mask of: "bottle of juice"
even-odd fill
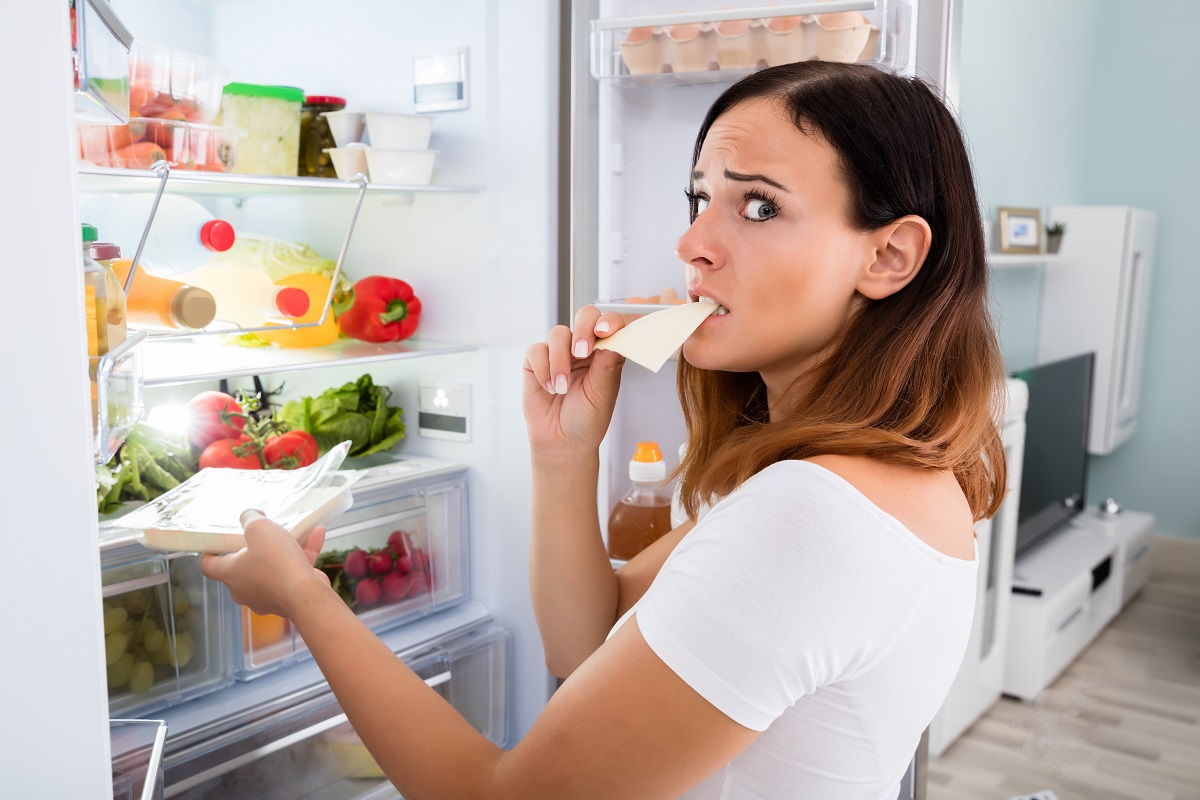
[[[127,304],[123,287],[112,268],[113,261],[121,256],[120,248],[114,244],[105,242],[93,242],[90,249],[91,258],[104,268],[105,276],[107,308],[106,318],[109,350],[114,349],[127,339]]]
[[[666,468],[658,443],[647,441],[638,443],[636,451],[629,465],[631,488],[611,512],[608,523],[608,553],[611,558],[625,560],[632,558],[671,529],[671,494],[661,486],[666,478]]]
[[[264,332],[257,334],[268,341],[287,348],[298,348],[317,347],[330,344],[337,340],[340,330],[331,307],[324,322],[319,326],[274,332]],[[294,320],[298,323],[315,322],[320,318],[332,283],[329,277],[314,273],[299,273],[283,277],[276,283],[281,286],[297,288],[305,292],[309,299],[308,311]]]
[[[216,303],[211,294],[204,289],[169,279],[147,274],[139,265],[126,301],[128,320],[137,326],[146,328],[184,329],[197,330],[202,329],[212,322],[216,313]],[[126,258],[113,261],[113,270],[122,286],[127,279],[132,262]]]
[[[253,265],[224,261],[212,261],[186,274],[187,283],[209,291],[216,302],[216,319],[244,328],[260,327],[269,322],[285,322],[304,316],[310,308],[310,298],[303,289],[274,283],[265,270]]]
[[[97,357],[108,352],[107,287],[104,268],[93,259],[90,254],[92,244],[98,240],[98,230],[93,224],[82,223],[82,240],[86,321],[88,350],[89,357]]]

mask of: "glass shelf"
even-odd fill
[[[144,348],[143,359],[145,386],[156,386],[268,374],[313,368],[436,356],[478,351],[478,345],[409,339],[400,342],[379,344],[346,339],[325,347],[311,348],[249,348],[212,340],[219,337],[155,341],[152,336]]]
[[[329,178],[262,176],[192,171],[177,169],[171,171],[167,186],[169,191],[183,194],[237,197],[300,193],[353,194],[361,188],[358,181]],[[155,191],[162,177],[152,170],[134,170],[80,165],[78,169],[80,191],[92,193],[136,192]],[[411,186],[367,183],[367,193],[373,194],[415,195],[424,194],[477,193],[480,187],[427,185]]]

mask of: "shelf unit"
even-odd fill
[[[1063,260],[1061,254],[1039,253],[1022,254],[1012,253],[996,253],[988,252],[987,257],[988,266],[993,270],[1031,267],[1044,264],[1051,265]]]

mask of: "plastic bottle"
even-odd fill
[[[123,287],[112,268],[113,261],[121,256],[120,248],[114,244],[105,242],[94,242],[90,249],[90,256],[104,268],[105,275],[107,311],[106,316],[109,350],[114,349],[127,339],[127,304]]]
[[[638,442],[636,451],[629,465],[629,475],[632,485],[620,502],[613,508],[608,521],[608,553],[611,558],[625,560],[632,558],[671,529],[671,494],[661,486],[666,478],[666,466],[657,442]]]
[[[271,321],[286,321],[306,315],[311,305],[309,295],[300,288],[280,285],[272,281],[266,271],[255,266],[233,262],[210,262],[186,274],[189,283],[210,291],[216,303],[216,319],[246,328],[261,326]]]
[[[128,320],[137,326],[145,328],[185,329],[196,330],[202,329],[214,320],[216,312],[216,302],[207,290],[169,279],[150,275],[139,266],[126,301]],[[123,286],[133,262],[127,259],[113,261],[113,270]]]
[[[104,268],[90,256],[91,247],[98,237],[97,227],[89,223],[83,223],[81,235],[83,256],[86,326],[89,357],[98,357],[108,352],[107,291]]]
[[[688,521],[689,517],[682,504],[682,481],[678,481],[675,486],[671,500],[670,517],[672,529]],[[679,463],[682,463],[687,451],[687,443],[679,445],[678,452]]]
[[[163,194],[142,255],[140,266],[151,274],[169,277],[192,270],[207,262],[213,253],[228,250],[235,241],[235,231],[228,222],[214,218],[206,208],[195,201],[179,195]],[[107,238],[116,243],[129,255],[134,255],[155,199],[152,193],[92,195],[81,206],[83,215],[104,231]]]
[[[334,312],[331,308],[323,324],[319,326],[274,332],[264,332],[257,334],[268,341],[287,348],[303,348],[324,346],[336,341],[340,333],[340,328],[334,318]],[[314,322],[320,318],[332,283],[329,277],[314,273],[298,273],[280,278],[278,285],[300,289],[308,295],[310,304],[307,312],[295,320],[299,323]]]

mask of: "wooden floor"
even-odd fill
[[[1004,697],[929,767],[927,800],[1000,800],[1049,789],[1061,800],[1200,800],[1200,578],[1196,574],[1156,572],[1146,587],[1080,657],[1032,704]]]

